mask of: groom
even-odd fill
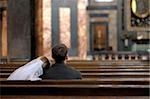
[[[82,78],[81,73],[73,68],[70,68],[72,67],[66,65],[64,61],[69,57],[67,57],[68,51],[68,47],[67,49],[66,45],[62,44],[59,44],[55,46],[52,48],[52,57],[55,61],[55,62],[52,66],[47,69],[45,69],[42,76],[40,77],[43,79],[51,79],[58,80],[73,79],[80,79]]]

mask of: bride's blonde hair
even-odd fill
[[[47,57],[43,56],[39,56],[41,57],[38,57],[43,63],[42,67],[44,68],[48,68],[50,65],[50,63]]]

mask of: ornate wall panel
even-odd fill
[[[150,7],[150,0],[127,0],[125,1],[126,7],[125,5],[126,12],[125,12],[127,23],[127,29],[130,31],[150,31],[150,9],[149,11]]]

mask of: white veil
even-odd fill
[[[42,79],[38,77],[43,74],[43,68],[42,70],[43,61],[39,59],[41,58],[36,58],[38,59],[35,59],[29,62],[23,66],[15,70],[7,79],[8,80],[31,80],[32,81],[36,80],[40,80]]]

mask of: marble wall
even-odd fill
[[[78,0],[78,37],[79,43],[78,52],[78,56],[72,57],[69,58],[71,59],[86,59],[87,51],[87,25],[86,27],[87,23],[86,4],[86,0]],[[43,54],[49,58],[51,59],[51,51],[50,53],[51,47],[51,38],[52,40],[51,35],[51,0],[43,0]],[[65,27],[61,26],[61,31],[62,31],[60,35],[60,40],[61,42],[66,44],[69,48],[70,44],[70,36],[69,32],[66,32],[67,31]],[[67,19],[65,15],[61,17],[65,17],[63,21],[65,21],[63,22],[69,21],[68,16]],[[62,20],[60,20],[62,22],[59,22],[63,24]],[[65,32],[63,32],[64,30]],[[64,38],[65,36],[65,40]],[[67,38],[69,39],[66,39]]]
[[[86,7],[87,5],[87,0],[78,0],[78,6],[77,4],[78,12],[78,46],[78,56],[70,57],[68,58],[73,59],[87,59],[87,53],[89,49],[89,28],[88,26],[89,22],[96,21],[104,21],[108,22],[109,42],[109,46],[112,46],[113,50],[116,51],[117,51],[118,48],[117,43],[117,9],[107,9],[101,10],[87,11]],[[51,47],[51,10],[51,0],[43,0],[43,47],[44,55],[50,58],[51,58],[51,51],[50,53]],[[69,29],[66,30],[66,25],[68,28],[71,24],[67,24],[63,26],[60,26],[61,33],[60,36],[60,41],[64,43],[69,47],[70,47],[70,34]],[[61,17],[60,22],[61,24],[65,24],[63,23],[66,22],[70,21],[70,16],[67,14],[69,10],[66,10],[67,11],[65,15],[65,12],[61,13],[59,17]],[[108,14],[108,17],[105,17],[88,19],[89,17],[87,16],[91,13],[104,14]],[[115,0],[111,3],[95,3],[95,5],[93,1],[93,5],[102,6],[117,6],[117,0]],[[61,10],[64,11],[66,11],[65,10]],[[59,11],[61,11],[60,9]],[[62,14],[64,13],[64,15]]]
[[[50,52],[51,48],[51,0],[43,0],[43,54],[49,58],[50,60],[51,58],[51,50]]]
[[[86,0],[78,0],[78,29],[79,43],[79,49],[78,47],[79,51],[79,56],[78,54],[79,59],[86,59],[87,55],[87,47],[88,41],[86,40],[88,40],[87,36],[88,38],[87,34],[88,36],[87,22],[88,22],[87,18],[86,3],[87,5]]]

